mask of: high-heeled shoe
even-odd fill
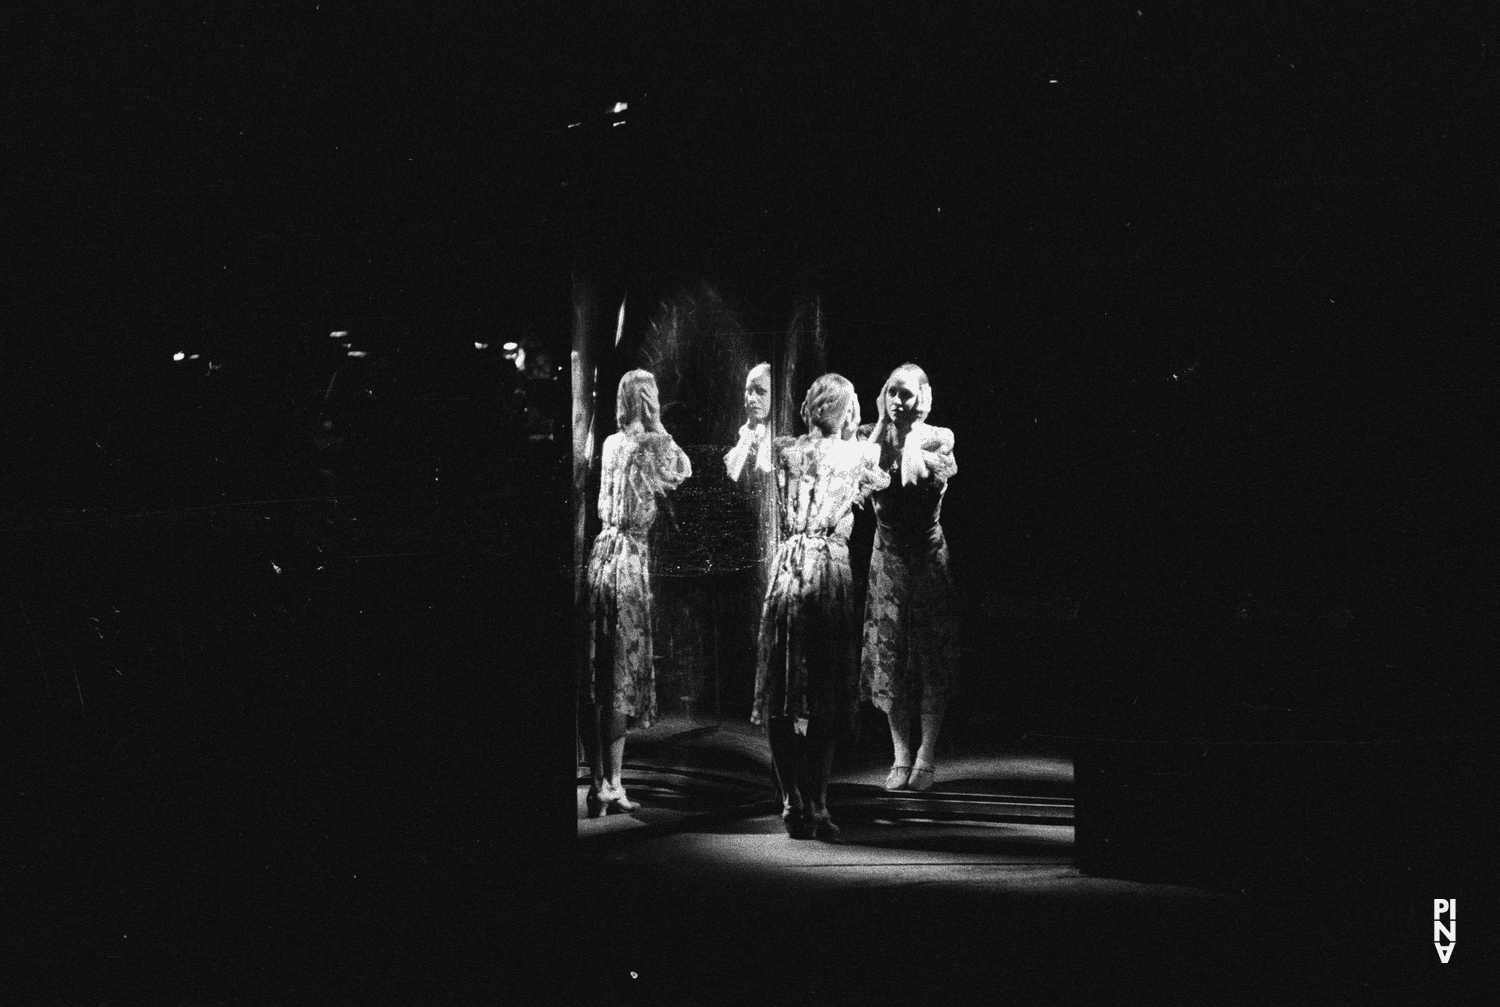
[[[883,786],[886,791],[894,791],[902,789],[906,786],[912,770],[910,766],[893,765]]]
[[[606,810],[607,804],[601,795],[599,789],[591,786],[586,795],[586,805],[587,817],[591,819],[603,816]]]
[[[623,787],[615,788],[607,785],[600,790],[600,797],[609,808],[622,813],[631,813],[639,809],[640,805],[629,800]]]

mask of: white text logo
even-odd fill
[[[1434,944],[1441,962],[1447,964],[1456,945],[1456,899],[1434,899]]]

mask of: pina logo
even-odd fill
[[[1456,944],[1456,899],[1434,899],[1434,944],[1441,962],[1448,963]]]

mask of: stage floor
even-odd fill
[[[630,735],[626,749],[624,777],[628,793],[642,806],[636,813],[588,819],[585,806],[588,772],[580,765],[577,809],[580,838],[590,839],[641,828],[660,833],[701,819],[722,823],[772,812],[771,759],[763,731],[747,722],[694,720],[672,717]],[[889,758],[857,748],[838,752],[830,784],[830,804],[836,814],[867,822],[874,819],[996,823],[1007,821],[1071,826],[1073,770],[1070,759],[1035,752],[1001,751],[941,759],[931,792],[886,792],[881,787],[889,768]]]

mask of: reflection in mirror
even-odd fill
[[[647,536],[657,516],[658,502],[691,475],[691,463],[662,425],[656,381],[650,372],[637,369],[626,373],[620,380],[616,401],[617,430],[603,444],[598,507],[601,528],[591,551],[586,575],[588,656],[582,701],[590,711],[588,725],[582,733],[593,779],[586,799],[590,816],[596,817],[609,808],[629,813],[637,806],[626,796],[621,775],[627,726],[631,721],[648,728],[658,713],[654,677],[650,560]]]
[[[779,541],[779,525],[776,492],[771,461],[774,431],[770,425],[772,374],[770,363],[762,362],[752,367],[745,378],[743,400],[745,422],[740,428],[735,444],[724,457],[725,472],[738,489],[738,511],[736,518],[741,523],[748,521],[754,533],[755,559],[749,592],[735,621],[744,626],[755,626],[768,582],[771,561]]]
[[[712,286],[705,284],[666,297],[658,306],[636,356],[660,377],[664,413],[698,474],[671,502],[667,516],[654,528],[652,585],[656,596],[657,688],[663,717],[661,735],[709,728],[748,708],[750,623],[756,602],[757,528],[742,504],[742,490],[726,473],[723,456],[744,416],[742,403],[745,372],[751,360],[750,336],[736,312],[728,307]]]

